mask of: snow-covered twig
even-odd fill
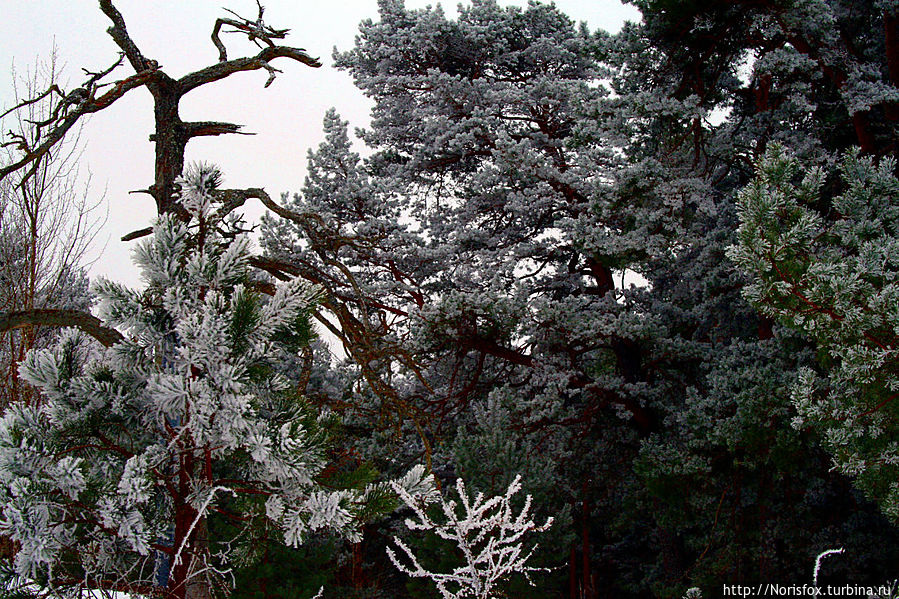
[[[216,486],[210,490],[202,505],[197,510],[197,514],[188,531],[184,536],[180,545],[173,558],[173,564],[177,565],[181,563],[181,555],[184,548],[201,519],[206,515],[206,510],[212,502],[217,491],[226,491],[234,495],[234,491],[226,487],[220,486]]]
[[[818,582],[818,577],[822,561],[826,557],[833,554],[842,554],[844,550],[842,547],[838,549],[834,549],[826,550],[822,552],[816,557],[815,564],[813,572],[813,586],[817,586]]]

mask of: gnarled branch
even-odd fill
[[[186,75],[177,81],[181,93],[185,94],[198,87],[227,77],[237,72],[270,68],[269,61],[279,57],[288,58],[314,68],[321,67],[321,62],[309,55],[304,49],[284,46],[274,46],[265,48],[255,56],[230,60],[218,63]]]
[[[222,26],[227,25],[235,28],[232,32],[245,33],[249,40],[259,45],[260,40],[271,47],[275,45],[272,39],[284,39],[290,29],[275,29],[266,25],[263,20],[264,6],[257,0],[258,16],[256,22],[242,17],[229,9],[224,9],[238,19],[221,18],[216,21],[211,38],[214,44],[219,51],[219,62],[227,62],[227,51],[219,36]]]
[[[99,4],[102,11],[112,22],[113,26],[107,29],[108,33],[126,56],[129,62],[136,72],[140,72],[149,68],[149,61],[143,55],[128,34],[124,20],[121,14],[114,6],[111,0],[99,0]]]
[[[77,310],[57,309],[35,309],[29,310],[6,312],[0,312],[0,333],[31,326],[75,327],[90,335],[105,346],[109,347],[124,340],[124,336],[115,329],[104,326],[98,318],[88,313]]]
[[[122,80],[115,82],[110,90],[95,98],[97,86],[96,74],[92,74],[91,79],[80,90],[86,93],[77,95],[77,100],[65,105],[65,99],[61,105],[71,109],[58,111],[56,120],[45,134],[38,138],[39,142],[35,147],[22,146],[23,154],[20,159],[0,168],[0,180],[30,164],[34,165],[22,179],[22,183],[28,180],[36,170],[37,164],[65,135],[78,121],[82,116],[104,109],[132,89],[145,85],[156,71],[147,69]],[[51,126],[50,122],[37,123],[38,130],[44,126]],[[112,69],[108,69],[102,73],[108,73]],[[34,103],[26,100],[22,105],[26,103]]]

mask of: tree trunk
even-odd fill
[[[197,575],[191,576],[186,583],[186,588],[185,599],[212,599],[212,591],[210,581],[210,577],[204,573]],[[204,554],[208,544],[208,529],[205,516],[203,517],[197,525],[196,532],[193,544],[195,548],[195,554]],[[196,574],[197,567],[192,563],[192,574]]]
[[[578,599],[578,588],[577,563],[577,543],[572,543],[570,552],[569,567],[569,599]]]
[[[590,521],[592,509],[589,501],[587,498],[588,489],[585,481],[583,488],[584,498],[582,506],[582,569],[581,596],[584,599],[595,599],[595,588],[591,565]]]
[[[155,144],[155,181],[149,189],[156,202],[158,213],[180,212],[174,199],[177,192],[176,180],[183,172],[185,148],[189,138],[184,124],[180,118],[179,109],[181,94],[176,81],[165,78],[159,83],[149,86],[154,99],[155,132],[150,138]]]

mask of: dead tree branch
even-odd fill
[[[268,62],[276,58],[289,58],[313,68],[321,67],[320,61],[310,56],[304,49],[284,46],[274,46],[265,48],[255,56],[230,60],[212,65],[184,76],[177,83],[183,95],[202,85],[223,79],[237,72],[270,68]]]
[[[103,13],[111,20],[113,25],[106,30],[125,55],[135,72],[145,71],[150,67],[149,62],[140,51],[129,35],[123,18],[121,14],[114,6],[111,0],[99,0],[99,5]]]
[[[109,347],[124,340],[124,336],[115,329],[104,326],[98,318],[90,314],[76,310],[54,309],[35,309],[0,313],[0,333],[32,326],[75,327],[90,335],[105,346]]]
[[[130,241],[150,235],[154,232],[152,227],[148,227],[127,234],[121,237],[121,241],[126,242]]]
[[[39,102],[48,97],[51,93],[55,93],[59,95],[61,99],[66,99],[66,95],[55,83],[51,85],[43,92],[33,98],[24,100],[14,106],[0,115],[0,119],[22,108]]]
[[[268,26],[263,22],[264,7],[257,0],[258,14],[256,21],[252,21],[241,16],[230,10],[224,9],[237,19],[225,18],[217,18],[211,37],[214,44],[219,51],[219,62],[227,62],[227,50],[219,36],[222,27],[226,25],[235,28],[225,33],[245,33],[249,40],[261,47],[260,41],[271,47],[276,46],[272,39],[284,39],[290,29],[276,29]]]
[[[97,112],[107,107],[133,89],[145,85],[156,71],[146,70],[122,80],[115,82],[110,90],[97,97],[97,82],[93,75],[84,86],[66,95],[55,111],[56,115],[55,123],[44,121],[35,124],[36,145],[29,144],[21,135],[9,134],[16,140],[23,154],[20,159],[0,168],[0,179],[25,167],[31,167],[18,185],[24,184],[36,170],[38,162],[51,151],[84,115]],[[39,100],[36,98],[19,103],[19,108]],[[40,131],[43,127],[52,125],[45,134]],[[47,97],[46,90],[41,96]]]

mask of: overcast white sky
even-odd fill
[[[352,126],[366,126],[371,103],[354,87],[348,74],[330,68],[332,48],[350,49],[362,19],[378,19],[377,0],[264,0],[266,23],[292,30],[284,45],[303,47],[325,64],[318,70],[282,59],[272,63],[284,71],[267,90],[262,88],[268,74],[264,71],[239,74],[191,93],[181,104],[184,120],[214,120],[238,123],[257,135],[196,138],[187,146],[187,161],[206,160],[222,168],[227,187],[264,187],[272,195],[300,190],[305,175],[306,151],[322,141],[321,122],[325,111],[333,105]],[[146,188],[153,180],[152,105],[149,93],[140,87],[90,119],[84,130],[85,151],[81,163],[92,172],[91,195],[107,194],[109,219],[101,240],[106,248],[91,269],[92,277],[100,274],[136,287],[139,280],[130,260],[130,245],[119,240],[123,234],[148,226],[156,211],[150,195],[128,195],[128,190]],[[111,65],[118,50],[105,31],[109,23],[94,0],[1,0],[5,31],[0,48],[0,107],[11,105],[10,66],[22,71],[38,57],[48,57],[55,40],[69,83],[81,84],[81,66],[95,71]],[[115,0],[132,37],[147,57],[157,60],[169,74],[176,77],[216,62],[218,54],[209,38],[215,18],[225,16],[222,5],[246,17],[256,17],[256,0]],[[555,4],[575,21],[586,21],[592,29],[618,30],[625,20],[639,20],[639,11],[616,0],[557,0]],[[231,58],[256,53],[255,47],[234,35],[224,38]],[[407,7],[420,7],[437,2],[406,0]],[[527,0],[500,0],[501,5],[525,5]],[[245,212],[251,221],[263,211],[255,207]],[[450,16],[454,15],[456,2],[442,3]],[[130,74],[127,65],[120,68],[118,79]]]

